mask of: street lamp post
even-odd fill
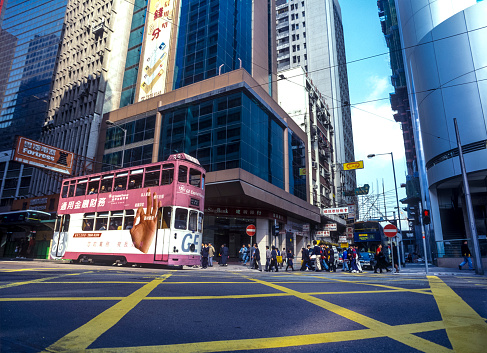
[[[122,149],[121,168],[123,168],[124,161],[124,157],[126,141],[127,130],[118,125],[117,125],[113,122],[109,120],[106,120],[106,124],[109,126],[116,127],[120,129],[124,132],[124,136]]]
[[[399,203],[396,176],[394,162],[393,155],[392,151],[388,153],[376,154],[370,154],[367,156],[369,159],[375,157],[375,156],[391,154],[391,158],[393,173],[395,190],[396,198],[396,203],[398,216],[398,220],[397,225],[402,238],[401,221]],[[400,244],[398,244],[398,262],[399,270],[401,270],[401,258],[400,254],[401,254]],[[393,260],[393,255],[394,256],[392,247],[391,245],[392,258]]]

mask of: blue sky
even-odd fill
[[[376,0],[340,0],[344,31],[350,95],[350,102],[352,106],[352,123],[354,132],[355,160],[363,160],[365,168],[357,171],[357,181],[358,187],[368,183],[375,194],[377,190],[377,182],[382,193],[382,180],[384,180],[386,194],[395,195],[391,160],[390,155],[380,156],[367,160],[367,155],[393,152],[395,164],[399,195],[399,199],[406,197],[404,188],[399,187],[401,183],[405,183],[406,167],[402,134],[399,123],[395,123],[388,96],[394,90],[390,82],[391,71],[389,61],[389,55],[376,55],[389,52],[381,29]],[[378,99],[378,101],[363,104],[359,103]],[[388,208],[389,213],[394,205]],[[372,56],[377,56],[369,59],[364,59]]]

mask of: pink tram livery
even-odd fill
[[[52,259],[70,259],[76,262],[112,262],[122,264],[157,264],[173,266],[199,265],[203,226],[205,170],[201,166],[198,160],[185,153],[171,155],[166,161],[67,179],[63,180],[57,218],[50,253]]]

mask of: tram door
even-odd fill
[[[155,257],[155,261],[168,261],[169,248],[170,238],[170,229],[169,227],[171,223],[172,207],[166,207],[162,208],[159,208],[158,216],[158,228],[156,232]]]
[[[57,218],[53,236],[52,246],[51,247],[50,254],[52,259],[61,259],[64,255],[66,251],[67,245],[69,225],[70,219],[70,215],[65,215],[57,217]]]

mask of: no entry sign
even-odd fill
[[[246,231],[247,235],[251,236],[250,237],[254,236],[256,232],[256,228],[255,225],[250,224],[252,225],[247,226]]]
[[[392,237],[396,236],[397,232],[397,228],[393,224],[389,224],[384,227],[384,234],[388,237],[392,238]]]

